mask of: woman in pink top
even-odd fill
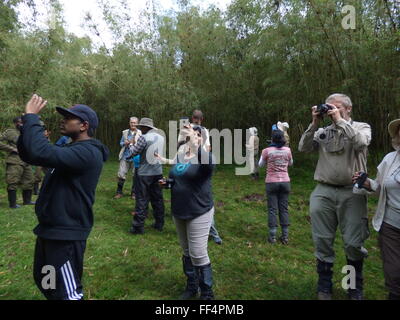
[[[272,144],[267,148],[263,150],[259,163],[260,167],[267,165],[266,180],[266,188],[268,207],[268,218],[269,234],[268,241],[273,244],[276,243],[276,235],[278,226],[277,221],[277,214],[279,209],[279,219],[282,230],[282,234],[279,240],[284,244],[288,244],[289,213],[288,212],[288,199],[290,191],[290,179],[288,173],[288,166],[293,164],[291,149],[288,147],[284,147],[285,143],[286,143],[283,132],[279,130],[274,130],[272,134]]]

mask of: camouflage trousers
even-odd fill
[[[42,167],[35,166],[37,167],[35,167],[34,178],[34,183],[40,183],[43,179],[45,173]]]
[[[34,179],[33,174],[32,167],[29,165],[7,164],[6,167],[6,176],[7,190],[17,190],[19,184],[23,190],[32,190],[33,188]]]

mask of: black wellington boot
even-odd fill
[[[318,283],[318,300],[331,300],[332,298],[332,286],[333,286],[332,282],[333,270],[332,272],[333,264],[334,263],[329,263],[321,261],[322,260],[317,259],[317,271],[319,276]]]
[[[212,274],[212,269],[211,264],[207,264],[209,265],[201,266],[195,266],[195,269],[198,277],[200,290],[200,299],[203,300],[214,300],[214,296],[212,288],[213,283]]]
[[[198,295],[199,287],[199,283],[196,271],[194,266],[193,265],[190,257],[183,255],[182,257],[183,271],[187,278],[187,281],[185,290],[180,297],[181,300],[187,300],[195,297]]]
[[[356,288],[354,289],[348,289],[348,296],[350,300],[363,300],[363,259],[361,260],[355,261],[347,259],[347,263],[355,268],[356,276]]]
[[[15,209],[20,208],[20,206],[16,204],[16,190],[8,190],[8,194],[9,208]]]
[[[123,195],[123,188],[125,181],[124,179],[119,178],[118,181],[116,195],[115,193],[114,199],[118,199],[122,197]]]
[[[32,190],[23,190],[23,205],[35,205],[35,202],[32,201]]]

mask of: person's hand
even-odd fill
[[[158,180],[158,182],[161,187],[165,187],[167,183],[166,180],[166,178],[165,178]]]
[[[125,142],[124,142],[126,147],[129,146],[130,142],[129,140],[125,140]]]
[[[339,110],[335,105],[331,104],[326,104],[329,105],[331,108],[332,106],[332,109],[327,111],[327,115],[330,116],[333,122],[336,123],[340,120],[342,119],[342,117]]]
[[[362,187],[367,188],[365,189],[371,190],[371,187],[370,180],[371,179],[367,178],[364,183]],[[352,183],[355,184],[360,176],[361,174],[361,172],[357,172],[353,175],[352,179]]]
[[[14,148],[12,151],[12,153],[18,154],[18,149]]]
[[[352,183],[355,184],[357,180],[360,176],[360,172],[355,172],[353,176],[352,177]]]
[[[46,106],[47,102],[47,100],[45,100],[41,97],[35,94],[34,94],[26,105],[25,110],[25,114],[37,114]]]
[[[312,109],[312,122],[313,126],[318,127],[320,120],[321,120],[321,116],[320,115],[318,111],[317,113],[317,106],[314,106],[310,109]]]

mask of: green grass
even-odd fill
[[[221,247],[209,241],[209,253],[213,266],[216,298],[224,299],[315,299],[316,275],[310,224],[308,218],[309,196],[315,185],[313,178],[316,157],[295,155],[295,166],[291,169],[292,187],[290,202],[291,225],[289,246],[267,244],[267,222],[264,179],[254,182],[247,176],[235,176],[234,166],[218,166],[212,182],[216,207],[216,225],[224,241]],[[181,267],[181,253],[170,211],[170,191],[164,191],[166,210],[165,230],[161,234],[150,227],[153,220],[151,212],[146,223],[146,234],[137,237],[128,233],[132,218],[129,212],[133,210],[133,202],[128,196],[118,200],[112,199],[116,188],[116,175],[119,163],[110,161],[105,166],[97,190],[94,228],[88,240],[85,258],[83,281],[86,299],[177,299],[186,282]],[[4,181],[0,181],[0,299],[44,299],[34,284],[32,274],[33,253],[35,237],[31,230],[37,225],[33,207],[24,207],[18,210],[8,210]],[[376,232],[371,229],[371,236],[366,243],[369,255],[365,265],[365,299],[385,299],[386,294]],[[339,233],[335,243],[337,259],[334,269],[334,299],[346,299],[346,293],[341,287],[341,269],[345,264],[345,258]],[[257,194],[264,198],[254,201],[244,201],[245,196]],[[376,199],[370,199],[370,219],[376,206]],[[127,194],[131,185],[127,181],[125,188]],[[166,174],[170,168],[164,168]]]

